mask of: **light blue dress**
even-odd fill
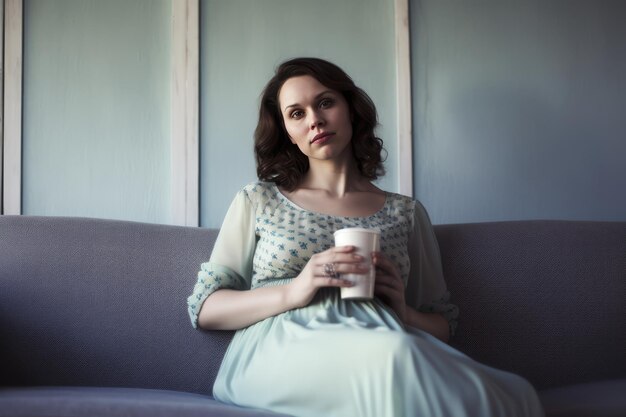
[[[490,417],[543,416],[543,411],[533,387],[521,377],[480,364],[422,330],[403,326],[392,310],[379,300],[367,301],[341,300],[337,288],[323,288],[308,306],[288,311],[237,331],[223,359],[213,390],[216,400],[241,406],[270,410],[300,417],[353,417],[455,416]],[[453,334],[459,310],[450,302],[441,267],[439,250],[428,215],[420,203],[402,195],[387,193],[383,208],[370,217],[338,217],[308,211],[299,207],[285,197],[273,183],[257,182],[247,186],[237,194],[228,211],[209,262],[202,264],[193,293],[188,299],[188,309],[194,328],[201,305],[211,293],[222,288],[242,290],[285,284],[298,275],[312,255],[333,246],[333,231],[347,227],[368,227],[381,229],[381,250],[397,264],[405,283],[407,303],[420,311],[441,313],[448,321]]]

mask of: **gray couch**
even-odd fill
[[[211,399],[211,387],[232,332],[205,332],[193,330],[188,319],[185,300],[192,289],[200,263],[208,258],[217,232],[213,230],[94,219],[15,216],[0,216],[0,416],[274,416],[278,414],[223,405]],[[458,333],[451,344],[479,361],[523,375],[537,387],[549,416],[626,416],[626,223],[546,221],[524,221],[436,226],[447,282],[461,313]]]

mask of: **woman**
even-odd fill
[[[225,355],[214,386],[214,397],[224,402],[300,416],[535,416],[544,415],[532,386],[518,376],[481,365],[445,344],[455,328],[458,309],[450,304],[433,229],[423,206],[410,198],[378,189],[370,182],[382,174],[382,141],[373,134],[377,123],[376,109],[367,95],[337,66],[321,59],[299,58],[281,64],[263,92],[258,125],[255,134],[255,152],[259,182],[250,184],[237,194],[229,209],[209,261],[203,264],[193,293],[187,301],[193,325],[208,329],[232,329],[237,331]],[[333,247],[333,231],[347,227],[364,227],[381,229],[381,251],[371,255],[376,269],[375,298],[371,301],[341,300],[338,288],[351,285],[340,274],[366,272],[365,260],[355,255],[353,247]]]

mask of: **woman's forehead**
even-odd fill
[[[337,92],[319,82],[316,78],[308,75],[303,75],[290,78],[283,83],[278,96],[282,108],[293,104],[300,104],[300,101],[303,101],[315,99],[326,93],[337,93]]]

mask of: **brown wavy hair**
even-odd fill
[[[341,93],[348,103],[352,120],[353,135],[351,142],[352,152],[360,172],[367,179],[373,180],[385,174],[383,163],[383,141],[375,135],[374,131],[378,124],[376,108],[372,100],[363,90],[356,86],[351,78],[340,68],[334,64],[318,58],[295,58],[281,64],[262,92],[258,122],[254,136],[254,147],[258,178],[263,181],[270,181],[290,191],[298,186],[309,168],[308,158],[296,145],[292,143],[284,126],[284,121],[279,105],[278,95],[285,81],[293,77],[308,75],[313,77],[326,87]]]

